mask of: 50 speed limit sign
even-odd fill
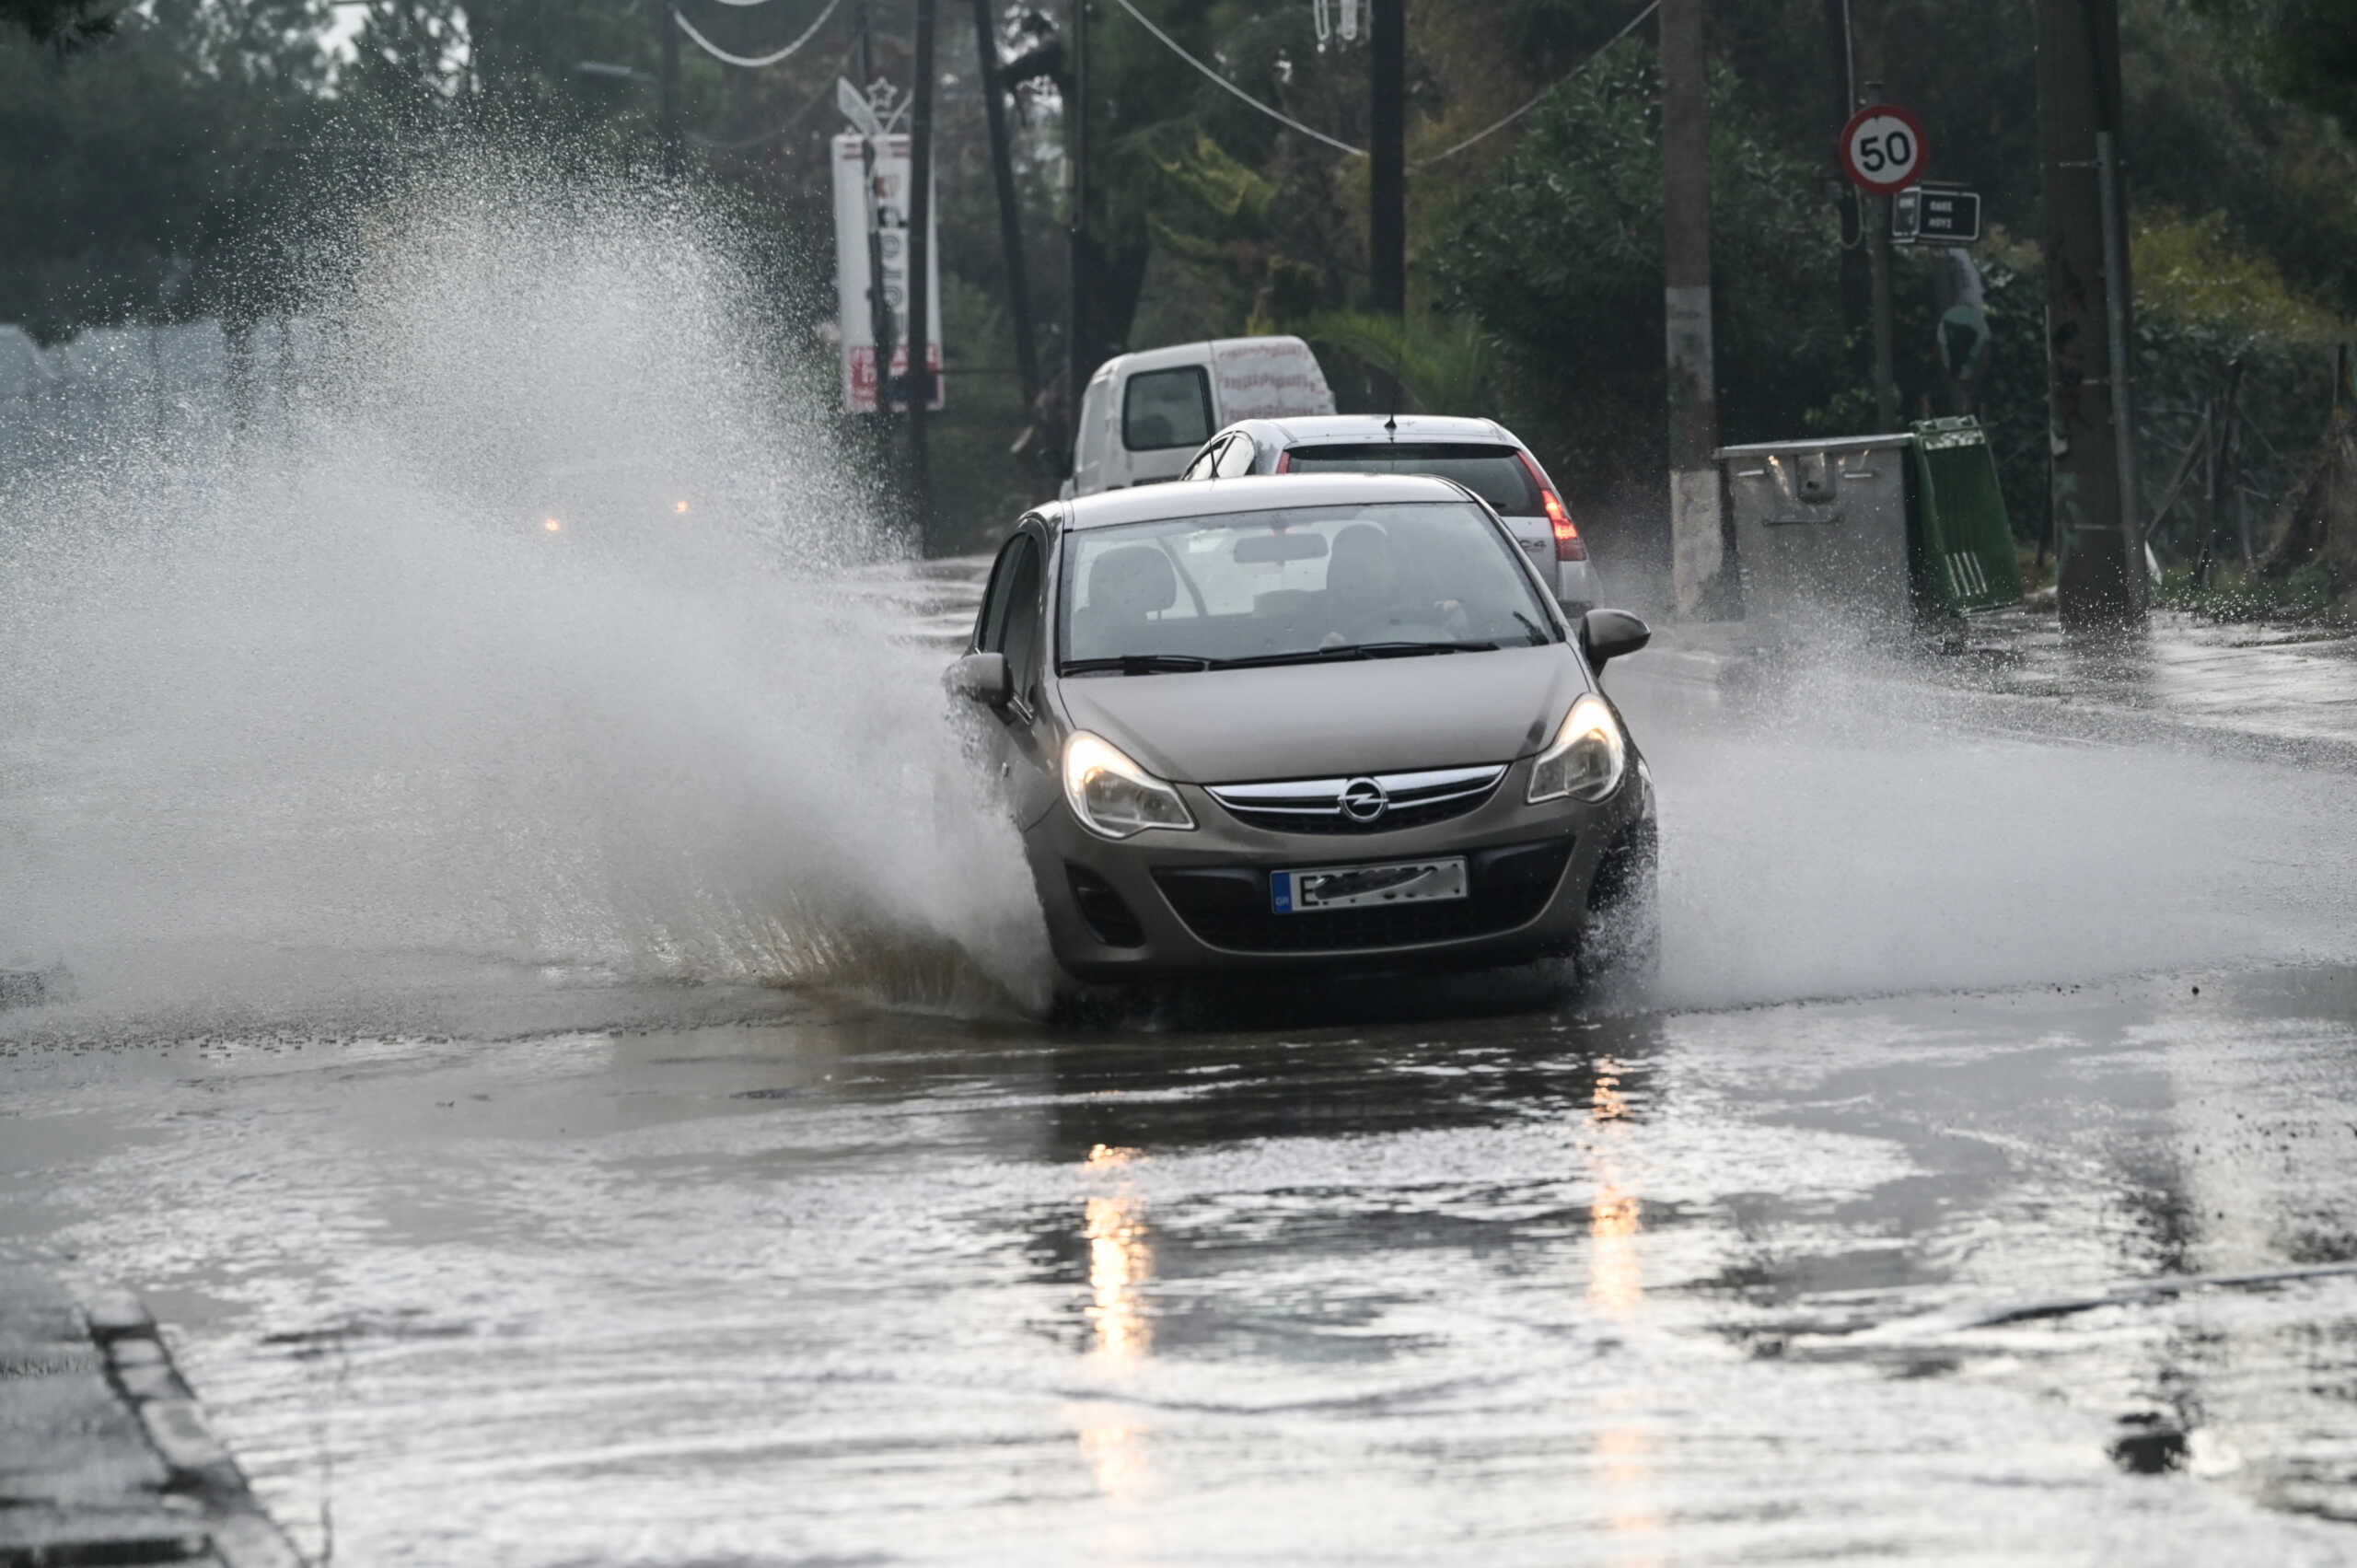
[[[1928,146],[1922,122],[1911,111],[1895,105],[1881,104],[1864,107],[1849,121],[1840,134],[1840,153],[1842,168],[1852,184],[1876,195],[1891,195],[1916,183],[1928,161]]]

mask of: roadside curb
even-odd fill
[[[2306,765],[2348,766],[2357,762],[2357,703],[2335,691],[2328,699],[2284,695],[2283,650],[2272,646],[2204,648],[2181,635],[2165,647],[2165,659],[2143,653],[2122,667],[2082,674],[2051,647],[2026,645],[2019,626],[1991,622],[1972,645],[1935,658],[1870,660],[1836,665],[1837,690],[1852,694],[1874,691],[1908,703],[1935,695],[1956,704],[1956,715],[1992,732],[2127,744],[2166,743]],[[1671,628],[1641,656],[1656,677],[1731,697],[1755,698],[1806,684],[1816,672],[1808,663],[1769,646],[1744,646],[1741,622]],[[2221,664],[2239,658],[2252,660],[2248,684],[2270,689],[2272,704],[2223,705],[2192,688],[2121,682],[2119,668],[2152,674],[2166,662],[2182,668],[2188,654]],[[2236,693],[2244,689],[2221,681],[2217,689]]]
[[[59,1568],[86,1564],[180,1563],[201,1568],[306,1568],[305,1561],[255,1496],[242,1469],[211,1426],[144,1304],[128,1292],[109,1292],[74,1308],[65,1299],[0,1299],[0,1337],[10,1355],[0,1377],[0,1425],[36,1445],[47,1434],[98,1481],[61,1465],[35,1476],[8,1475],[6,1502],[0,1502],[0,1568]],[[28,1481],[50,1481],[49,1496],[32,1495]]]

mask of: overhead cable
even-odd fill
[[[1364,151],[1306,125],[1248,94],[1186,50],[1141,12],[1131,0],[1116,0],[1121,8],[1173,52],[1221,87],[1267,116],[1315,140],[1352,156],[1365,156]]]
[[[772,130],[736,140],[719,140],[691,131],[686,137],[693,145],[706,151],[722,152],[740,151],[782,138],[797,131],[810,119],[813,110],[822,104],[831,102],[831,98],[821,96],[808,99],[784,122]],[[844,51],[842,68],[848,70],[855,41]]]
[[[1608,41],[1560,78],[1506,116],[1441,152],[1411,161],[1411,168],[1423,168],[1450,157],[1511,124],[1538,105],[1555,87],[1576,76],[1603,53],[1631,33],[1658,9],[1660,0],[1648,0],[1647,4]]]
[[[842,4],[842,0],[829,0],[820,13],[800,35],[779,50],[762,56],[740,56],[723,50],[706,38],[674,6],[670,13],[673,20],[680,30],[708,54],[725,64],[744,68],[761,68],[777,64],[797,52],[818,33]],[[738,4],[759,4],[761,0],[732,0]]]
[[[1349,156],[1365,157],[1365,151],[1305,124],[1248,93],[1177,42],[1128,0],[1116,0],[1121,8],[1169,50],[1218,86],[1269,118]],[[1411,161],[1409,167],[1421,168],[1446,159],[1516,122],[1542,100],[1556,86],[1579,75],[1601,54],[1627,36],[1658,9],[1660,0],[1649,0],[1622,28],[1569,72],[1506,116],[1437,154]],[[757,0],[736,0],[739,3],[761,3]]]

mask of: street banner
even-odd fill
[[[870,296],[870,226],[881,259],[883,301],[888,309],[892,341],[888,357],[889,407],[905,409],[909,355],[905,336],[908,319],[908,207],[911,187],[911,138],[904,134],[875,137],[872,178],[867,164],[868,137],[848,133],[834,137],[832,161],[844,407],[852,413],[875,413],[879,408],[875,316]],[[929,238],[927,364],[931,387],[928,408],[944,407],[937,215]],[[937,198],[930,211],[939,214]]]

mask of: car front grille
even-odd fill
[[[1267,869],[1257,867],[1161,867],[1153,872],[1159,889],[1192,933],[1207,946],[1239,952],[1316,953],[1404,947],[1494,935],[1529,923],[1544,911],[1570,859],[1574,840],[1568,835],[1469,853],[1469,897],[1459,900],[1280,914],[1272,910]]]
[[[1489,798],[1508,769],[1502,764],[1336,778],[1212,785],[1205,792],[1239,822],[1276,831],[1316,834],[1366,834],[1405,830],[1451,819],[1475,810]],[[1380,804],[1369,814],[1366,807],[1378,800]]]

